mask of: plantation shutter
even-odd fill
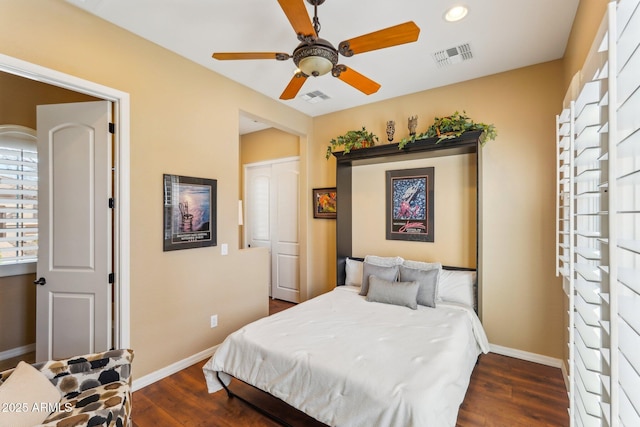
[[[617,86],[614,113],[617,145],[615,163],[609,177],[615,185],[611,185],[615,198],[615,221],[616,246],[612,255],[616,266],[615,302],[612,306],[612,322],[617,323],[617,329],[611,344],[618,346],[614,358],[614,365],[617,369],[616,381],[612,385],[612,394],[617,401],[612,413],[615,418],[611,425],[630,426],[640,426],[640,114],[640,0],[625,0],[619,2],[617,8],[610,11],[615,17],[610,33],[615,45],[614,78]]]
[[[587,60],[577,76],[565,102],[566,108],[557,118],[558,168],[557,229],[557,275],[563,276],[563,285],[568,298],[569,342],[569,385],[571,426],[640,426],[640,114],[640,0],[619,0],[610,4]]]
[[[37,203],[38,173],[37,143],[34,130],[17,126],[0,126],[0,265],[14,264],[37,261],[38,237]]]

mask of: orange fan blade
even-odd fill
[[[291,80],[281,95],[279,99],[285,100],[289,100],[294,98],[297,94],[305,82],[307,78],[306,74],[301,73],[297,73]]]
[[[297,35],[310,36],[317,39],[317,35],[307,11],[303,0],[278,0],[279,3],[284,12]]]
[[[343,56],[348,56],[374,50],[385,48],[416,41],[418,38],[420,30],[414,22],[411,21],[384,29],[341,42],[338,49]]]
[[[270,59],[285,60],[290,58],[290,54],[275,52],[222,52],[224,53],[216,52],[218,53],[213,53],[212,58],[219,60],[240,60],[263,59]]]
[[[381,85],[374,81],[357,72],[356,71],[345,66],[341,66],[342,70],[337,77],[344,82],[359,90],[367,95],[373,94],[378,91]]]

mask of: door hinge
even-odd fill
[[[108,128],[109,133],[114,134],[115,134],[115,127],[114,123],[109,123]]]
[[[115,282],[115,278],[114,273],[109,273],[108,278],[108,283],[113,284]]]
[[[109,198],[108,202],[108,206],[111,210],[112,209],[115,207],[115,203],[114,198]]]

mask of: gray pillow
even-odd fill
[[[419,287],[418,282],[398,282],[383,280],[372,274],[369,278],[369,291],[366,297],[366,301],[383,303],[409,307],[415,311],[417,308],[417,295]]]
[[[387,280],[392,282],[397,280],[398,276],[399,269],[397,265],[391,266],[380,266],[364,262],[363,269],[363,273],[361,289],[359,295],[367,295],[369,287],[369,276],[374,275],[382,279]]]
[[[437,288],[439,271],[438,269],[424,270],[409,268],[404,266],[400,266],[400,271],[399,280],[405,282],[416,281],[419,285],[419,290],[417,296],[417,302],[418,304],[430,307],[436,307],[435,303]]]

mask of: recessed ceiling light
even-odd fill
[[[459,5],[451,7],[446,13],[444,17],[446,21],[450,22],[454,22],[458,21],[462,19],[466,16],[468,12],[468,8],[466,6]]]

